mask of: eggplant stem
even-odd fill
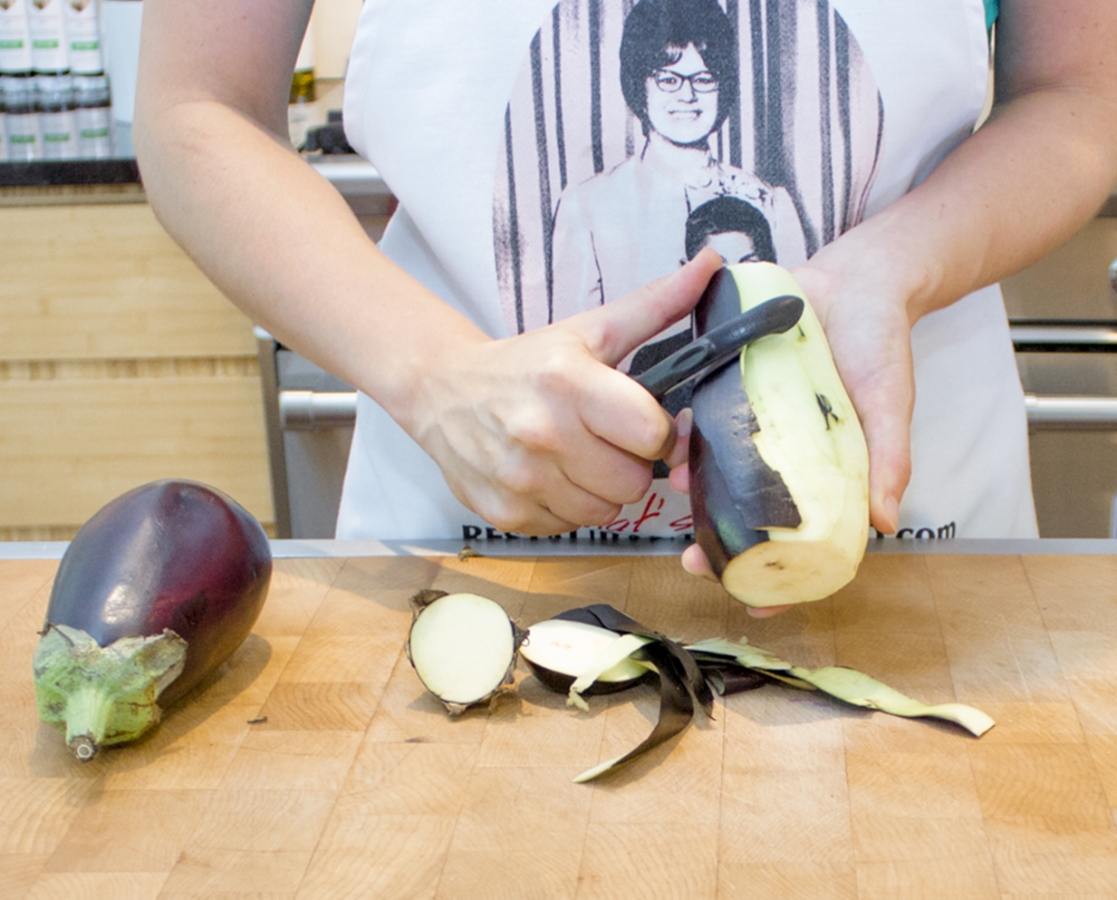
[[[64,732],[67,744],[78,759],[91,760],[102,746],[135,740],[160,720],[161,712],[157,699],[165,687],[173,682],[183,670],[187,649],[186,641],[169,629],[156,636],[122,638],[103,648],[86,632],[63,625],[51,625],[36,647],[33,662],[36,702],[40,719]]]
[[[66,706],[65,720],[66,724],[66,743],[75,757],[85,763],[96,756],[104,740],[114,703],[113,698],[97,687],[92,685],[72,693]]]

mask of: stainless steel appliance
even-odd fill
[[[1003,284],[1007,310],[1012,324],[1021,379],[1027,395],[1033,485],[1042,537],[1056,538],[1104,538],[1117,535],[1115,500],[1117,493],[1117,268],[1117,200],[1111,197],[1098,216],[1065,245]]]

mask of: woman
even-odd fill
[[[661,408],[612,367],[638,345],[686,315],[720,261],[710,250],[647,288],[547,327],[506,337],[492,249],[492,172],[520,59],[557,8],[551,0],[504,0],[476,5],[453,0],[384,0],[365,4],[347,79],[346,123],[352,142],[370,156],[402,203],[380,249],[371,244],[340,196],[291,151],[286,135],[286,97],[310,0],[147,0],[134,137],[148,195],[161,220],[224,292],[278,338],[363,391],[340,535],[391,538],[459,536],[446,497],[495,530],[544,535],[615,521],[623,506],[646,495],[656,457],[680,464],[686,453]],[[971,295],[1044,255],[1090,219],[1117,179],[1117,4],[1080,0],[1002,0],[997,35],[997,100],[991,120],[970,136],[984,94],[989,54],[983,11],[975,0],[900,5],[891,0],[840,0],[841,38],[856,37],[878,81],[888,128],[868,217],[832,241],[794,272],[821,319],[870,444],[870,515],[879,532],[896,532],[912,467],[912,414],[916,411],[915,485],[922,504],[959,482],[939,468],[986,444],[985,412],[1013,407],[1012,446],[1001,456],[1014,477],[962,487],[977,526],[958,520],[957,536],[1035,532],[1025,504],[1013,495],[1027,458],[1019,384],[1011,386],[1011,347],[993,301]],[[952,380],[929,408],[923,401],[956,363],[996,356],[997,387],[986,395],[974,376]],[[960,330],[950,324],[954,308],[979,311],[977,325]],[[913,324],[920,363],[920,403],[915,403]]]

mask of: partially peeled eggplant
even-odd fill
[[[783,334],[768,335],[743,349],[739,360],[709,374],[695,385],[692,398],[694,424],[690,442],[691,499],[696,539],[728,593],[749,606],[762,607],[800,603],[828,597],[853,579],[866,548],[868,536],[868,453],[861,425],[835,366],[822,327],[807,302],[799,324]],[[700,335],[776,295],[805,296],[789,272],[771,263],[746,263],[726,267],[716,274],[695,312],[695,331]]]

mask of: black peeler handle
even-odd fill
[[[634,378],[657,399],[662,399],[668,392],[705,371],[729,360],[746,345],[764,336],[786,332],[799,321],[804,308],[803,299],[793,295],[781,295],[761,303],[737,317],[711,330]]]

